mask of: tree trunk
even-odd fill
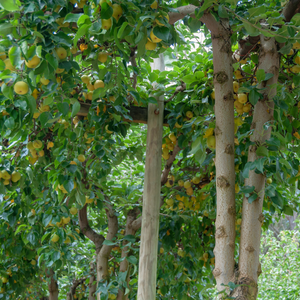
[[[49,300],[58,300],[58,297],[59,293],[57,281],[54,279],[54,275],[55,275],[54,271],[52,269],[50,270],[46,270],[46,275],[49,279],[50,277],[50,282],[48,284],[49,296]]]
[[[263,206],[265,183],[265,174],[257,174],[254,170],[249,172],[249,178],[245,179],[245,186],[254,186],[258,198],[250,204],[245,196],[243,202],[239,262],[239,284],[245,284],[246,286],[239,288],[235,296],[240,296],[246,299],[256,299],[258,290],[257,285],[257,279],[261,272],[259,261],[261,232],[261,228],[263,221],[262,206]],[[267,81],[263,81],[259,86],[262,90],[263,98],[255,105],[252,124],[253,134],[250,139],[254,144],[249,147],[248,156],[248,161],[252,162],[259,158],[256,153],[257,147],[262,145],[266,140],[270,138],[271,132],[271,127],[265,130],[264,125],[273,119],[273,114],[274,104],[273,99],[276,94],[276,84],[278,79],[279,67],[279,53],[278,55],[275,39],[260,35],[261,49],[258,69],[262,69],[267,73],[272,73],[274,76]]]
[[[294,211],[293,216],[287,216],[288,222],[289,220],[290,230],[294,230],[296,226],[296,222],[295,221],[297,218],[297,212],[295,212]]]
[[[103,244],[101,249],[97,254],[97,280],[98,284],[101,284],[101,282],[106,281],[109,279],[108,265],[108,259],[113,247],[113,246],[104,245]],[[106,212],[108,219],[108,232],[106,238],[106,240],[112,241],[116,234],[117,234],[118,228],[118,219],[113,210],[112,206],[108,204],[107,207]],[[97,300],[100,300],[101,295],[97,292]]]
[[[143,209],[141,235],[138,284],[138,300],[155,300],[156,296],[157,257],[158,247],[159,218],[161,183],[161,166],[163,121],[164,101],[164,97],[162,96],[158,99],[158,105],[148,103],[148,119],[147,142],[144,189],[143,196]],[[164,61],[163,54],[160,54],[159,58],[155,59],[152,68],[162,71],[164,70]]]
[[[127,217],[125,233],[125,237],[127,235],[133,235],[133,237],[136,233],[136,230],[132,225],[135,220],[136,220],[137,216],[140,212],[138,209],[133,209],[128,212]],[[128,286],[128,282],[130,277],[129,270],[129,264],[126,258],[128,255],[130,250],[128,246],[127,247],[128,241],[124,240],[123,243],[122,255],[120,257],[125,258],[120,264],[120,272],[128,272],[127,275],[127,288]],[[116,299],[119,300],[128,300],[128,295],[125,295],[125,287],[123,286],[119,291]]]
[[[216,157],[215,161],[216,169],[217,209],[214,255],[215,253],[215,268],[213,273],[217,283],[217,288],[219,292],[226,288],[221,284],[227,285],[229,282],[234,280],[234,269],[235,231],[235,177],[234,154],[234,109],[233,86],[233,75],[230,27],[228,20],[222,19],[218,23],[210,16],[204,18],[205,23],[211,32],[213,51],[214,79],[216,125],[215,129],[216,145]]]
[[[94,281],[96,281],[95,270],[95,264],[96,263],[92,262],[90,264],[90,271],[89,288],[89,293],[88,300],[96,300],[96,294],[95,294],[97,287],[97,282]]]

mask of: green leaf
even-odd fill
[[[275,195],[274,197],[270,197],[270,198],[272,202],[280,207],[283,207],[284,201],[281,195],[278,191],[275,191]]]
[[[52,215],[44,214],[42,222],[45,227],[49,224],[52,219]]]
[[[254,186],[243,186],[242,188],[241,186],[240,192],[241,192],[245,194],[249,194],[253,192],[255,188]]]
[[[105,240],[103,243],[103,245],[112,246],[117,244],[119,242],[113,242],[109,240]]]
[[[226,10],[224,6],[223,5],[219,5],[218,8],[218,14],[220,18],[229,18],[229,15]]]
[[[105,2],[104,1],[101,5],[101,19],[109,19],[111,18],[113,14],[113,10],[111,6],[110,6]]]
[[[85,200],[86,202],[85,197],[85,195],[81,193],[81,192],[77,190],[75,194],[75,198],[78,204],[81,204],[79,205],[84,206],[85,204]]]
[[[40,123],[41,121],[41,126],[44,127],[45,127],[45,126],[48,122],[48,121],[52,119],[51,114],[48,112],[43,112],[39,117]]]
[[[128,262],[132,264],[137,265],[138,261],[136,257],[134,256],[130,256],[126,258]]]
[[[15,125],[15,122],[13,118],[11,117],[7,119],[6,119],[4,123],[5,126],[9,129],[13,129]]]
[[[20,68],[22,64],[21,55],[21,51],[20,47],[18,47],[14,46],[10,48],[9,53],[9,58],[12,65],[18,67],[16,68]]]
[[[286,159],[282,158],[279,160],[280,163],[286,167],[286,168],[291,170],[292,168],[288,161]]]
[[[247,22],[243,22],[243,24],[246,30],[249,34],[251,36],[255,36],[259,35],[260,32],[251,24],[250,24]]]
[[[182,78],[180,79],[187,84],[191,84],[193,82],[197,81],[197,80],[194,75],[186,75]]]
[[[195,160],[201,165],[204,161],[206,157],[206,151],[203,147],[202,149],[199,149],[195,154]]]
[[[170,29],[168,27],[160,26],[155,26],[153,30],[153,34],[157,37],[163,40],[163,41],[167,41],[169,37],[170,33]]]
[[[284,209],[283,210],[286,215],[288,215],[292,216],[293,214],[293,209],[289,206],[284,206]]]
[[[71,117],[75,117],[80,110],[81,106],[79,102],[77,101],[76,100],[72,107],[72,112]]]
[[[8,11],[15,11],[19,10],[19,5],[21,5],[20,1],[18,0],[0,0],[0,6],[4,9]]]
[[[257,159],[254,162],[255,168],[261,173],[263,173],[264,169],[263,171],[264,162],[265,162],[267,158],[265,157]]]
[[[128,22],[124,22],[118,32],[117,37],[120,39],[121,38],[124,31],[128,24]],[[137,41],[136,43],[138,43]]]
[[[55,71],[58,67],[58,62],[56,58],[52,55],[48,53],[45,57],[48,62],[54,69]]]
[[[90,17],[87,15],[83,15],[78,19],[77,24],[79,26],[80,26],[85,23],[89,24],[91,23],[90,21]]]
[[[78,30],[74,38],[74,39],[73,43],[74,47],[78,47],[77,46],[78,39],[85,35],[90,27],[91,27],[91,24],[83,24]]]
[[[69,104],[66,102],[62,102],[64,103],[59,103],[57,104],[58,110],[64,115],[62,116],[66,116],[68,114],[69,110]]]
[[[131,235],[126,235],[125,237],[124,235],[124,240],[126,240],[132,243],[134,243],[136,240],[135,236]]]
[[[258,69],[256,73],[257,81],[260,82],[264,81],[266,76],[265,71],[262,69]]]
[[[248,199],[248,203],[250,203],[250,204],[258,198],[258,195],[255,193],[251,195]]]
[[[269,152],[267,148],[263,146],[261,146],[257,148],[256,153],[258,156],[266,156],[266,158],[269,154]]]
[[[255,169],[255,162],[247,162],[242,172],[242,176],[245,178],[248,178],[249,176],[249,171]]]
[[[74,187],[74,183],[73,180],[69,180],[65,182],[64,181],[63,185],[66,190],[70,193],[71,193]]]
[[[261,94],[255,89],[251,89],[250,93],[249,94],[249,100],[252,105],[256,105],[256,104],[260,98]]]
[[[35,31],[33,32],[34,36],[35,36],[41,39],[45,45],[45,39],[43,35],[39,32],[37,31]]]
[[[195,154],[198,150],[203,148],[203,139],[202,137],[198,137],[194,142],[192,142],[190,153],[191,154]]]
[[[70,22],[74,22],[78,23],[77,22],[82,15],[83,17],[83,14],[79,14],[69,13],[65,16],[64,21],[63,23]]]

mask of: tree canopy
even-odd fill
[[[226,149],[233,155],[235,202],[233,209],[236,245],[240,244],[243,198],[250,204],[262,200],[261,227],[267,229],[274,213],[291,215],[298,210],[297,183],[300,174],[299,159],[299,101],[300,65],[299,1],[282,2],[278,1],[171,1],[47,0],[15,1],[1,0],[0,5],[0,154],[0,299],[38,299],[60,292],[57,299],[93,299],[96,288],[102,299],[135,299],[138,285],[138,268],[143,188],[144,183],[148,103],[156,104],[159,96],[164,96],[164,127],[162,151],[161,199],[157,283],[157,299],[193,299],[213,297],[215,282],[212,271],[215,265],[217,188],[223,187],[216,172],[223,162],[215,158],[219,131],[227,128],[216,125],[222,113],[217,106],[218,99],[233,100],[232,127],[234,131],[234,148]],[[230,56],[231,94],[221,93],[219,88],[223,83],[216,61],[222,52]],[[262,126],[258,136],[271,136],[259,142],[253,140],[259,121],[253,121],[259,103],[267,103],[266,112],[273,115]],[[268,58],[265,43],[274,42],[279,67],[273,66]],[[266,177],[266,186],[260,190],[250,182],[253,173]],[[165,59],[166,71],[151,70],[151,63],[161,55]],[[96,256],[103,257],[102,281],[96,285]],[[225,41],[219,52],[215,52],[215,40]],[[217,25],[221,34],[217,37],[212,28]],[[257,157],[250,160],[252,150]],[[240,254],[235,248],[235,260]]]

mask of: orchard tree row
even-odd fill
[[[150,1],[69,1],[63,0],[25,1],[0,1],[0,142],[0,299],[119,299],[186,299],[234,297],[238,299],[256,299],[258,292],[257,280],[261,272],[259,260],[261,231],[270,225],[274,213],[292,215],[300,206],[296,194],[299,169],[299,118],[300,46],[299,17],[300,1],[294,0],[282,4],[275,1],[180,1],[176,2]],[[158,226],[144,218],[156,212],[151,202],[155,198]],[[151,266],[143,249],[150,240]],[[152,275],[149,289],[144,289],[143,279]],[[156,228],[154,234],[144,233],[148,226]],[[214,293],[215,284],[220,295]],[[144,270],[155,270],[154,275]]]

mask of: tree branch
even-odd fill
[[[285,19],[286,22],[290,22],[290,21],[295,14],[299,13],[300,9],[300,0],[290,0],[286,5],[283,10],[282,13],[284,15]]]
[[[80,211],[79,209],[78,216],[80,228],[84,235],[88,238],[95,244],[97,254],[99,252],[102,246],[102,244],[105,239],[103,236],[95,232],[89,225],[87,214],[87,205],[85,205]]]
[[[167,182],[169,173],[173,163],[176,157],[176,156],[181,149],[179,147],[177,143],[176,144],[172,153],[166,163],[163,171],[161,177],[161,184],[162,186]]]
[[[169,24],[173,24],[177,21],[184,18],[185,16],[190,15],[191,17],[195,17],[195,15],[194,13],[196,8],[199,8],[196,6],[192,5],[189,5],[180,7],[177,8],[178,12],[173,12],[169,13]]]

